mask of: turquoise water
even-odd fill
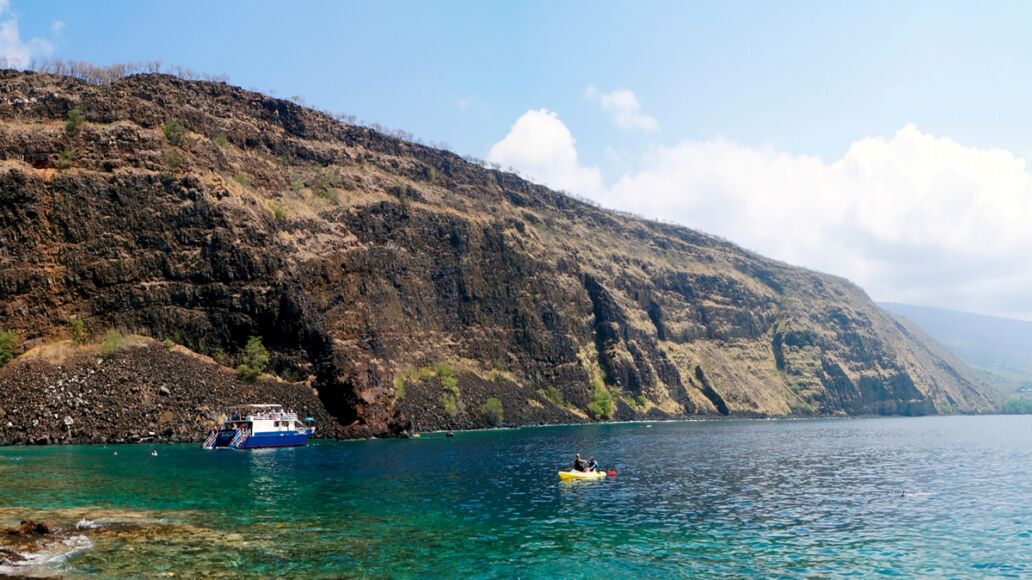
[[[957,576],[1032,575],[1032,416],[780,421],[726,421],[583,426],[459,433],[454,439],[429,436],[411,441],[321,442],[299,449],[212,452],[189,446],[159,446],[156,458],[146,446],[0,448],[0,524],[9,525],[24,517],[46,518],[68,528],[100,526],[64,539],[53,560],[19,572],[114,576],[155,575],[475,576],[504,577],[753,574],[775,576],[871,574]],[[555,474],[577,452],[596,455],[619,475],[606,481],[562,484]]]

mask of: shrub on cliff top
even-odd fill
[[[5,330],[0,332],[0,366],[2,366],[14,358],[18,344],[17,336],[14,332]]]
[[[81,108],[76,107],[69,110],[65,127],[66,132],[70,134],[76,133],[85,121],[85,115]]]
[[[77,317],[74,316],[67,319],[67,322],[70,328],[71,337],[74,342],[81,345],[86,343],[89,339],[89,335],[84,321]]]
[[[251,382],[256,382],[261,375],[267,370],[270,359],[270,355],[264,346],[260,337],[254,336],[249,338],[244,350],[243,361],[236,369],[239,377],[244,380]]]
[[[481,406],[481,410],[487,417],[490,423],[496,426],[501,424],[504,418],[504,408],[502,402],[493,396],[484,402]]]
[[[164,135],[168,142],[174,146],[180,146],[184,144],[186,138],[187,130],[184,124],[175,118],[166,122],[162,126],[162,130]]]

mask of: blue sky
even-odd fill
[[[836,158],[857,138],[895,131],[907,123],[978,146],[1028,149],[1031,43],[1026,26],[1032,19],[1032,9],[1020,3],[876,2],[408,2],[182,2],[13,0],[12,9],[20,15],[23,37],[50,36],[50,24],[58,19],[67,25],[54,43],[54,56],[100,63],[154,59],[230,76],[234,83],[276,91],[279,96],[303,95],[312,104],[409,130],[427,140],[444,141],[465,154],[483,155],[527,109],[545,107],[558,113],[577,138],[584,161],[601,163],[606,145],[638,150],[653,141],[724,136],[749,145],[771,145],[790,152]],[[616,131],[582,95],[589,84],[604,90],[629,87],[661,125],[660,134],[642,138]]]
[[[303,97],[310,104],[412,132],[426,141],[448,143],[456,152],[492,159],[550,185],[593,197],[605,204],[713,232],[773,257],[849,277],[862,285],[876,298],[1032,318],[1032,267],[1025,265],[1032,250],[1032,177],[1023,165],[1032,147],[1031,4],[1016,2],[471,2],[179,2],[36,0],[0,0],[0,20],[17,25],[16,39],[3,35],[0,50],[102,63],[156,59],[210,73],[226,73],[234,84]]]

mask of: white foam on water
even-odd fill
[[[60,575],[59,566],[68,558],[93,547],[92,541],[84,535],[76,535],[64,539],[46,544],[42,550],[35,552],[20,552],[16,553],[25,560],[23,560],[6,565],[0,566],[0,574],[18,575],[33,577],[51,577]]]

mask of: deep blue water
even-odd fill
[[[192,446],[160,446],[158,458],[146,446],[94,446],[0,449],[0,524],[10,525],[23,517],[41,517],[71,527],[84,518],[102,528],[64,541],[71,555],[31,568],[34,573],[121,576],[144,574],[235,575],[556,577],[705,575],[820,576],[854,575],[1007,576],[1032,575],[1032,416],[692,422],[579,426],[459,433],[453,440],[433,435],[410,441],[320,442],[306,448],[253,451],[205,451]],[[602,465],[617,469],[617,477],[598,482],[560,483],[556,473],[577,451],[598,456]]]

